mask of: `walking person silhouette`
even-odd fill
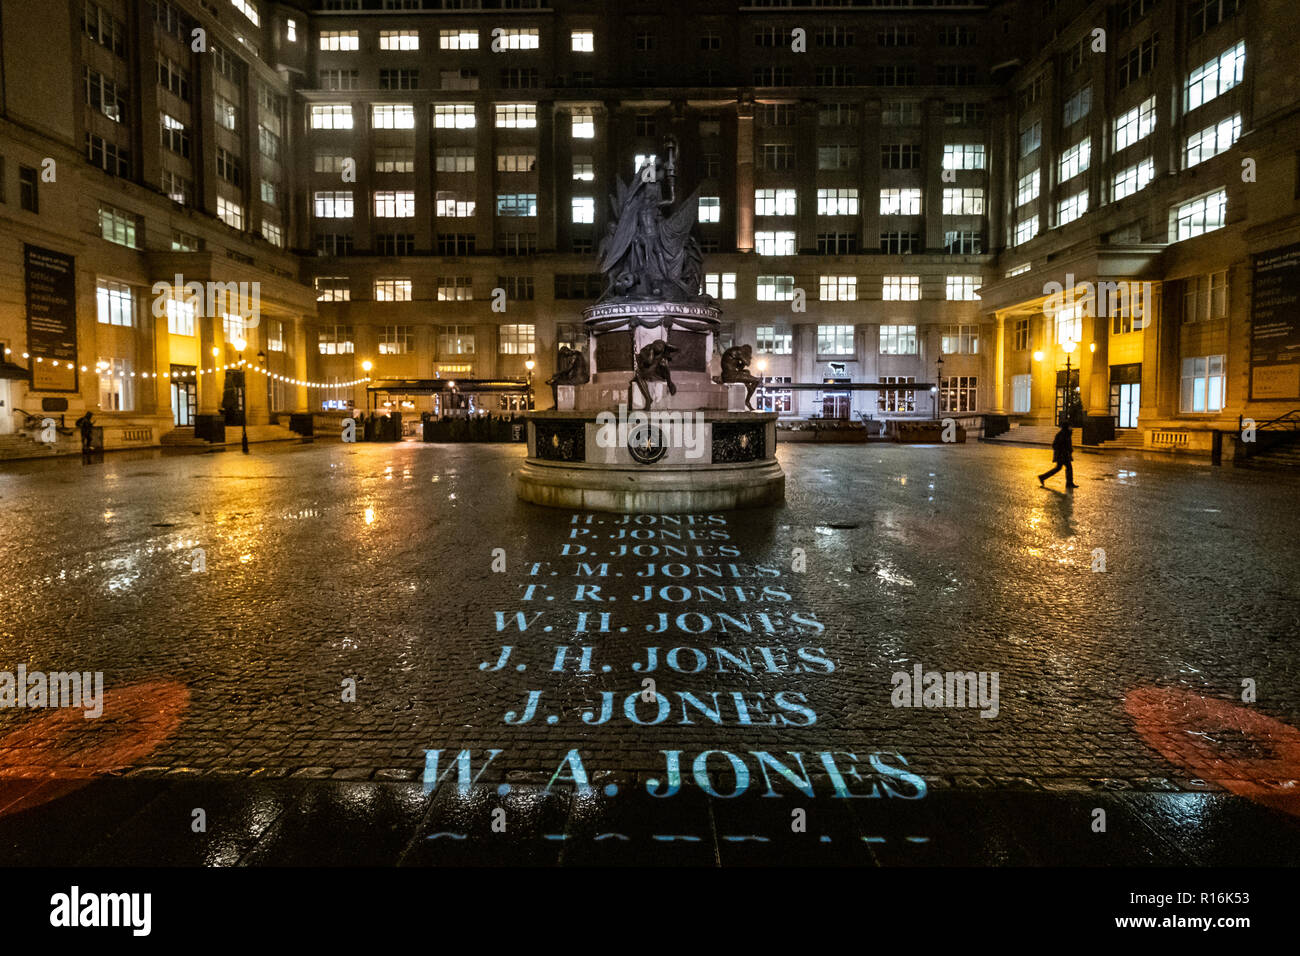
[[[1054,467],[1042,474],[1038,475],[1039,484],[1045,487],[1045,481],[1064,468],[1066,472],[1067,489],[1078,488],[1073,479],[1072,454],[1072,432],[1068,420],[1063,422],[1052,442]]]

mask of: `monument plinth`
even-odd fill
[[[775,459],[775,413],[753,411],[750,400],[758,380],[747,372],[750,347],[732,348],[719,357],[718,336],[721,311],[712,298],[701,293],[702,256],[691,234],[697,198],[693,195],[669,213],[675,201],[675,142],[668,141],[665,162],[645,165],[630,185],[619,182],[612,202],[614,219],[598,253],[607,288],[600,301],[584,310],[587,350],[561,349],[560,371],[552,378],[556,409],[528,413],[528,456],[517,476],[519,497],[538,504],[575,509],[636,513],[679,513],[778,504],[784,501],[784,474]]]

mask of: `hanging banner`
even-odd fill
[[[1251,351],[1251,378],[1250,399],[1255,400],[1300,399],[1300,243],[1256,255],[1254,261],[1252,295]]]
[[[77,333],[74,258],[59,252],[24,243],[28,364],[31,371],[31,387],[33,391],[78,391],[77,358]]]

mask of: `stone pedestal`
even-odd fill
[[[745,403],[748,386],[743,383],[728,383],[723,386],[726,390],[727,396],[727,410],[733,412],[741,412],[748,411]]]
[[[784,499],[784,473],[775,458],[777,415],[746,410],[744,383],[721,384],[713,380],[721,371],[715,342],[721,311],[709,301],[681,303],[624,301],[596,305],[584,310],[590,378],[586,384],[557,387],[557,409],[527,413],[528,457],[516,474],[518,495],[525,501],[554,507],[627,513],[684,513],[781,504]],[[667,364],[675,389],[672,395],[657,369],[648,371],[649,410],[633,380],[638,350],[660,340],[674,347]]]

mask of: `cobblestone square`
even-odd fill
[[[786,507],[690,516],[579,514],[517,502],[510,475],[523,458],[518,445],[262,445],[251,456],[128,454],[7,466],[0,479],[6,527],[0,671],[103,673],[102,716],[87,720],[79,710],[0,708],[0,840],[16,855],[50,825],[91,827],[91,858],[114,859],[114,832],[136,832],[183,787],[206,789],[249,825],[197,861],[254,863],[321,856],[313,836],[354,827],[379,862],[598,861],[617,849],[641,860],[731,863],[780,858],[923,863],[928,855],[992,862],[1110,859],[1226,862],[1218,828],[1239,825],[1252,843],[1292,853],[1298,841],[1297,530],[1295,476],[1220,469],[1156,456],[1079,455],[1074,494],[1037,486],[1044,450],[1011,446],[782,446]],[[1115,857],[1087,843],[1094,808],[1150,821]],[[85,801],[129,785],[146,795],[92,801],[114,824],[98,829]],[[1079,833],[1051,849],[1031,835],[1048,822]],[[790,850],[792,810],[811,814],[806,844]],[[492,839],[493,808],[517,822],[508,839]],[[960,806],[986,808],[975,831],[964,828]]]

